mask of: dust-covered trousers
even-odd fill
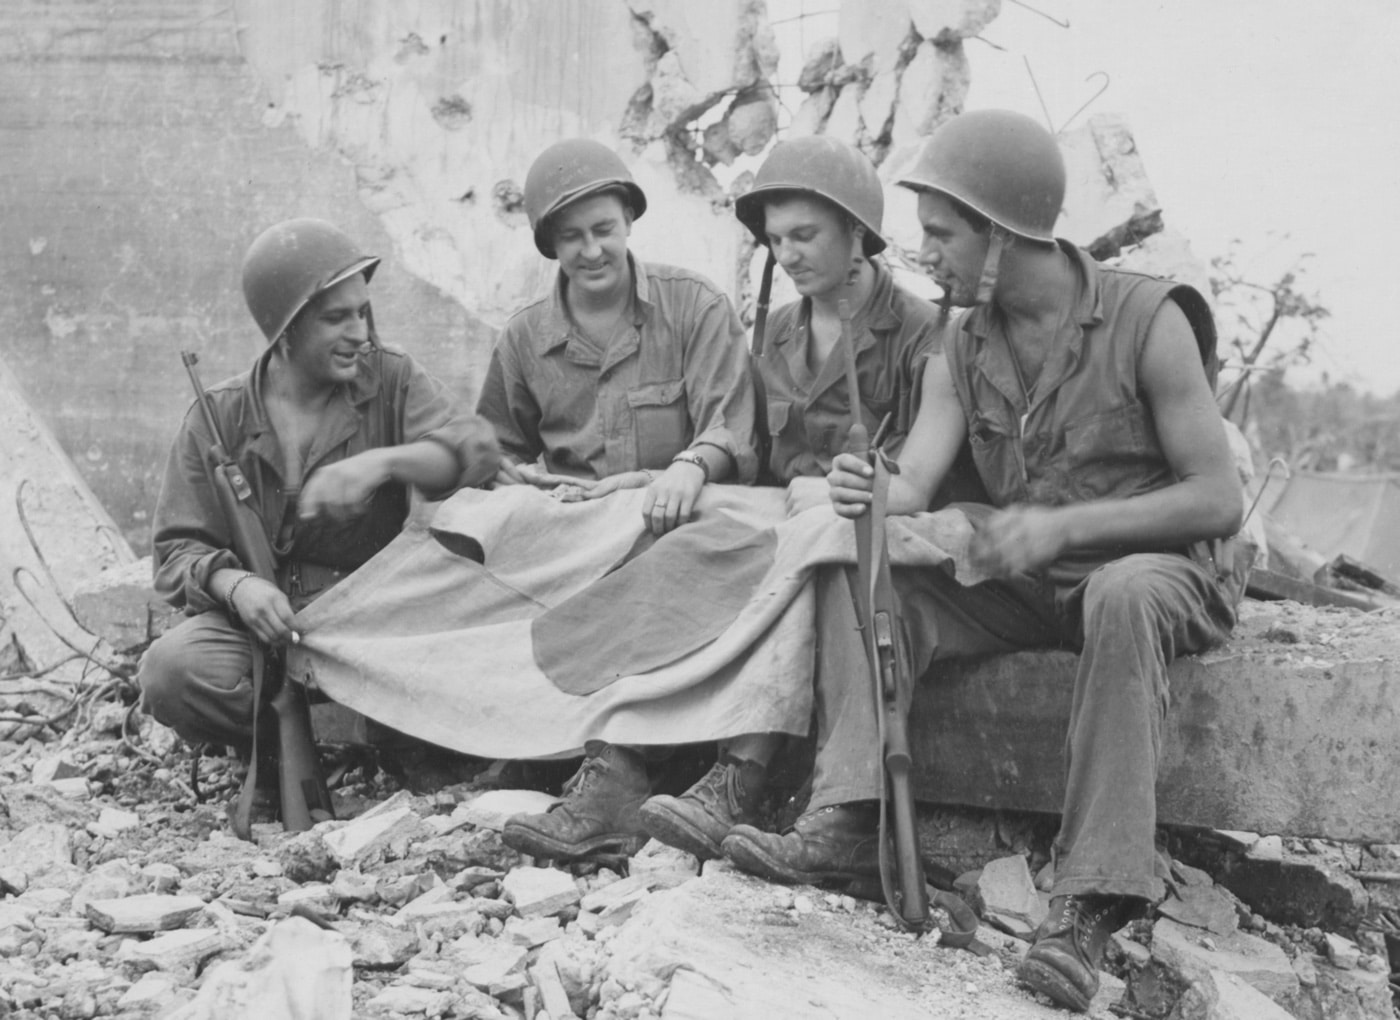
[[[914,675],[925,688],[920,696],[937,696],[937,661],[1030,648],[1063,646],[1081,650],[1064,753],[1068,784],[1057,842],[1053,895],[1098,893],[1160,899],[1165,892],[1155,847],[1155,789],[1164,717],[1169,704],[1167,666],[1179,655],[1205,650],[1225,640],[1236,619],[1233,605],[1211,573],[1182,554],[1142,553],[1111,560],[1071,587],[996,581],[965,588],[939,570],[894,568],[894,580]],[[856,627],[849,568],[831,567],[818,571],[817,752],[809,810],[882,796],[883,780],[872,686]]]
[[[232,624],[222,611],[213,610],[189,617],[161,636],[148,648],[141,661],[138,674],[145,710],[191,744],[208,743],[230,745],[245,751],[251,744],[253,721],[252,654],[248,632]]]

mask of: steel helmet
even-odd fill
[[[932,190],[951,196],[1011,234],[1042,242],[1054,242],[1053,228],[1062,206],[1067,183],[1064,159],[1053,136],[1032,118],[1007,110],[980,110],[960,114],[941,125],[925,143],[912,170],[896,183],[916,191]]]
[[[862,246],[867,257],[879,253],[887,246],[880,234],[884,201],[883,190],[873,163],[856,148],[829,136],[815,135],[780,142],[772,151],[757,172],[753,187],[735,201],[735,215],[754,235],[760,245],[767,245],[764,212],[764,198],[791,192],[814,194],[836,205],[866,227]]]
[[[368,283],[381,259],[367,255],[343,232],[325,221],[309,218],[300,218],[281,222],[265,230],[250,246],[243,261],[242,280],[245,302],[268,342],[276,341],[304,306],[317,295],[357,273],[362,273]]]
[[[602,143],[587,139],[568,139],[551,145],[535,159],[527,174],[524,187],[524,205],[537,248],[546,258],[555,258],[554,246],[548,235],[547,226],[549,218],[566,205],[609,188],[619,188],[624,191],[635,219],[641,217],[646,209],[646,197],[619,156]]]

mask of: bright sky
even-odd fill
[[[1301,282],[1331,310],[1311,370],[1289,376],[1299,382],[1318,379],[1322,373],[1383,395],[1400,390],[1400,325],[1396,324],[1400,238],[1400,3],[1384,0],[1024,0],[1071,26],[1065,30],[1015,0],[1003,0],[1002,12],[983,34],[1005,52],[974,38],[964,43],[973,69],[968,108],[1003,106],[1045,119],[1024,62],[1028,58],[1057,128],[1097,89],[1087,77],[1100,70],[1110,76],[1109,88],[1078,120],[1096,111],[1126,114],[1170,228],[1186,235],[1203,261],[1224,252],[1232,238],[1241,240],[1242,264],[1267,283],[1305,251],[1313,253]],[[836,1],[804,0],[808,11],[834,8]],[[773,18],[794,1],[769,3]],[[818,17],[803,24],[809,43]]]

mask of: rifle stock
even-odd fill
[[[264,649],[252,634],[254,693],[253,752],[233,818],[234,832],[243,839],[251,839],[251,814],[258,773],[261,720],[264,700],[272,710],[277,733],[279,788],[283,826],[290,831],[305,831],[322,818],[334,815],[315,749],[305,688],[286,679],[284,658],[274,649]],[[216,497],[230,534],[232,548],[245,568],[273,584],[277,583],[276,561],[261,520],[253,504],[253,492],[237,462],[230,456],[209,398],[195,368],[199,358],[194,352],[182,351],[181,356],[212,437],[211,452],[216,462],[213,472]]]
[[[912,764],[905,711],[909,682],[907,666],[895,650],[895,599],[889,568],[885,529],[885,500],[892,468],[872,445],[862,418],[849,306],[843,299],[838,305],[842,328],[841,341],[846,347],[846,376],[852,418],[845,449],[873,467],[875,474],[874,497],[869,511],[854,520],[857,555],[857,590],[854,594],[856,614],[863,637],[877,713],[885,786],[880,815],[880,857],[882,890],[888,907],[905,927],[921,932],[929,922],[928,895],[919,848],[915,806],[910,778]],[[894,861],[890,862],[886,828],[892,820]]]

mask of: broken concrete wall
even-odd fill
[[[191,398],[177,352],[184,346],[200,351],[207,382],[245,368],[261,346],[239,291],[239,262],[248,243],[265,225],[293,215],[320,216],[340,223],[369,249],[388,256],[374,287],[385,338],[415,353],[463,391],[475,386],[472,352],[490,344],[490,332],[475,316],[407,271],[379,218],[361,204],[354,171],[335,152],[310,150],[290,126],[265,123],[266,101],[243,59],[234,12],[213,0],[153,0],[137,5],[58,1],[41,5],[0,5],[0,203],[6,208],[6,241],[0,248],[0,356],[133,546],[149,548],[148,527],[168,446]]]
[[[1400,843],[1400,756],[1394,736],[1398,712],[1392,690],[1400,680],[1400,625],[1393,614],[1244,601],[1236,635],[1219,650],[1178,660],[1170,670],[1171,705],[1164,730],[1158,789],[1158,818],[1165,823],[1383,844]],[[1063,747],[1077,658],[1069,652],[1039,651],[1002,656],[941,670],[927,678],[916,698],[911,721],[918,794],[929,801],[1055,813],[1061,809],[1064,789]]]

